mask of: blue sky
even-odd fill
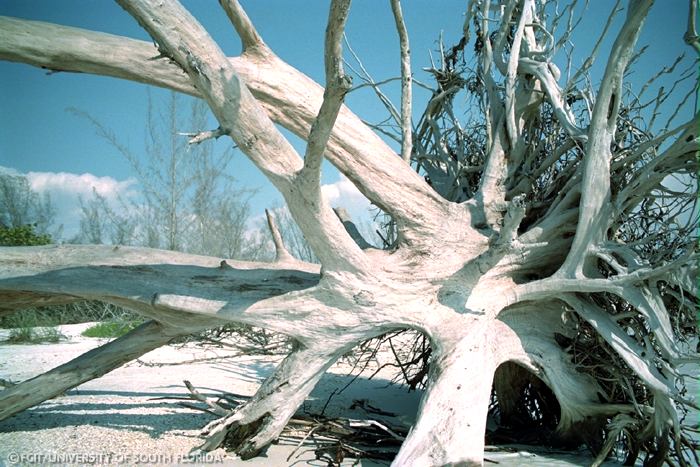
[[[0,165],[22,173],[41,172],[43,179],[34,186],[51,191],[62,210],[60,222],[66,224],[68,234],[77,222],[75,207],[70,210],[71,192],[89,194],[92,185],[104,190],[103,194],[133,188],[131,168],[113,147],[98,137],[89,122],[65,111],[70,106],[89,113],[115,132],[135,153],[143,152],[147,101],[147,86],[111,78],[65,73],[47,75],[45,71],[25,65],[0,61]],[[243,5],[265,40],[278,55],[319,82],[323,82],[323,41],[328,2],[305,0],[242,0]],[[149,40],[133,19],[114,3],[106,0],[0,0],[0,14],[50,22]],[[351,44],[375,79],[384,79],[398,75],[398,42],[388,0],[354,0],[346,31]],[[442,30],[447,46],[459,40],[463,20],[464,0],[412,0],[402,2],[411,42],[413,71],[417,79],[426,79],[420,68],[429,64],[429,51],[436,49],[436,40]],[[639,44],[651,46],[631,79],[641,84],[661,66],[669,64],[684,50],[691,57],[694,52],[682,42],[687,12],[687,0],[661,0],[653,8]],[[215,1],[183,1],[229,56],[240,53],[240,44],[224,13]],[[261,189],[252,201],[255,214],[282,200],[243,155],[237,155],[230,170],[243,186]],[[593,0],[574,39],[577,49],[573,63],[581,64],[614,2],[607,0]],[[362,117],[374,122],[383,119],[382,108],[370,92],[357,92],[348,95],[347,104]],[[336,184],[328,192],[337,192],[337,197],[352,205],[362,205],[347,182],[339,182],[339,174],[327,166],[324,170],[324,184]],[[156,102],[165,100],[168,92],[153,87],[151,91]],[[416,109],[420,109],[428,96],[416,88]],[[221,149],[231,143],[221,139],[217,144]],[[297,149],[303,153],[303,145],[296,140]],[[396,96],[395,89],[389,88],[390,95]]]

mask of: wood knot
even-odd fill
[[[375,306],[377,302],[373,301],[373,297],[372,293],[368,291],[363,290],[353,295],[353,299],[355,303],[361,306]]]

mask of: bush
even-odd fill
[[[38,307],[15,311],[14,313],[0,318],[0,328],[12,328],[26,326],[51,326],[99,321],[134,321],[140,319],[139,315],[116,306],[96,301],[81,301],[68,304]]]
[[[5,227],[0,224],[0,246],[27,246],[44,245],[52,243],[51,235],[46,234],[36,234],[34,225],[27,225],[15,227]]]
[[[128,321],[111,321],[99,323],[86,329],[81,334],[86,337],[97,338],[115,338],[123,335],[140,325],[144,321],[140,320],[132,320]]]
[[[0,327],[4,328],[15,329],[42,327],[51,327],[60,324],[55,317],[39,309],[29,309],[14,313],[4,317],[0,321]]]
[[[55,328],[51,327],[57,324],[55,318],[38,313],[34,310],[29,310],[28,312],[16,313],[3,318],[2,322],[4,328],[10,328],[9,338],[5,342],[14,344],[23,343],[57,342],[61,339],[66,337]]]
[[[54,328],[38,327],[18,327],[12,329],[6,342],[13,344],[26,344],[49,343],[55,343],[66,337],[58,329]]]

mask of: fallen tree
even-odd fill
[[[651,0],[631,1],[596,90],[578,87],[578,73],[564,86],[553,60],[556,27],[544,20],[546,6],[527,0],[492,9],[490,2],[470,2],[463,42],[442,56],[442,67],[432,69],[439,85],[414,135],[409,129],[410,99],[406,85],[399,123],[404,144],[401,158],[341,102],[351,85],[343,69],[341,39],[350,1],[334,1],[330,9],[325,46],[326,80],[325,89],[273,55],[236,0],[220,1],[245,47],[240,57],[227,58],[199,23],[175,0],[118,0],[156,43],[25,20],[0,17],[0,58],[60,71],[87,72],[147,83],[198,96],[206,101],[221,126],[194,136],[193,142],[228,135],[281,193],[321,267],[293,259],[276,236],[277,260],[273,263],[246,263],[138,248],[94,246],[56,246],[0,249],[0,314],[31,305],[96,299],[129,308],[153,320],[118,340],[47,373],[0,392],[0,420],[106,372],[176,337],[231,322],[266,328],[293,337],[296,345],[252,398],[205,428],[203,450],[224,445],[245,459],[257,455],[276,439],[327,368],[346,352],[366,340],[400,329],[420,330],[430,341],[429,369],[425,373],[425,391],[416,422],[393,462],[397,465],[482,465],[487,414],[494,389],[502,421],[529,415],[527,393],[546,386],[559,407],[549,407],[555,438],[568,445],[597,444],[601,460],[619,439],[633,458],[645,451],[649,465],[671,458],[684,465],[694,455],[678,414],[697,405],[684,394],[679,365],[699,358],[683,339],[698,333],[693,314],[698,301],[695,201],[699,118],[652,135],[628,114],[645,108],[624,96],[623,80]],[[368,249],[348,220],[337,217],[320,192],[320,165],[324,156],[372,202],[393,219],[398,236],[386,250]],[[450,97],[469,86],[479,97],[480,124],[467,129],[454,124]],[[473,80],[465,80],[454,67],[474,28],[477,69]],[[276,128],[276,122],[305,139],[309,144],[302,158]],[[398,2],[393,2],[404,66],[408,61],[408,47]],[[568,7],[554,18],[555,25],[574,10]],[[687,41],[697,47],[693,23]],[[403,66],[403,84],[411,80]]]

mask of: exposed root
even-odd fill
[[[222,445],[236,453],[241,459],[246,460],[257,456],[266,450],[269,444],[264,444],[256,443],[255,438],[265,431],[265,427],[269,424],[272,415],[266,412],[262,417],[246,424],[235,422],[227,427],[226,433]]]
[[[289,455],[289,462],[307,441],[313,440],[317,447],[314,449],[317,459],[326,461],[331,465],[340,464],[345,457],[362,458],[389,461],[395,457],[410,428],[389,418],[393,418],[394,414],[378,409],[374,409],[382,415],[381,421],[374,419],[353,419],[341,417],[331,418],[318,414],[296,413],[289,421],[279,436],[279,441],[296,444],[297,448]],[[241,423],[241,415],[236,412],[244,406],[227,410],[227,415],[210,423],[206,428],[210,444],[223,447],[234,452],[243,460],[255,457],[263,453],[269,445],[259,442],[273,422],[273,415],[269,412],[251,422]],[[188,405],[188,407],[217,415],[224,408],[224,403],[212,401],[185,382],[192,399],[205,404],[206,407]],[[231,401],[225,394],[220,397],[227,401],[226,408]],[[206,450],[209,446],[202,446],[198,449]],[[355,401],[359,406],[363,401]]]

